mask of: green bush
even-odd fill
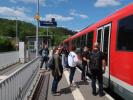
[[[5,37],[0,37],[0,52],[2,52],[13,51],[14,49],[13,45],[12,44],[10,39]]]

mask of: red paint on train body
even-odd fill
[[[124,8],[111,15],[104,19],[83,30],[78,33],[75,35],[65,40],[64,39],[64,43],[69,43],[69,48],[71,44],[72,46],[72,40],[73,40],[92,31],[94,31],[93,42],[93,43],[97,41],[97,29],[102,26],[107,25],[109,23],[111,23],[111,29],[110,40],[109,55],[109,59],[110,75],[111,75],[122,81],[127,82],[125,83],[132,85],[133,87],[133,59],[132,61],[133,57],[133,51],[119,50],[117,48],[117,38],[118,26],[119,20],[120,20],[128,16],[133,15],[133,3]]]

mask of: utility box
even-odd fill
[[[20,63],[25,63],[26,61],[26,52],[25,43],[23,42],[19,42],[19,57]]]

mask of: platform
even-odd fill
[[[78,68],[75,73],[74,80],[77,86],[78,87],[70,87],[69,84],[69,71],[66,70],[66,72],[65,70],[62,78],[58,86],[58,91],[62,93],[61,94],[60,96],[53,96],[51,93],[51,87],[53,78],[51,74],[50,76],[50,79],[48,91],[48,95],[47,100],[115,100],[107,94],[105,96],[101,97],[98,96],[100,95],[94,96],[92,95],[91,82],[90,78],[89,80],[88,78],[87,82],[85,82],[81,81],[81,72]]]

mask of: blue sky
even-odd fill
[[[50,20],[52,16],[53,18],[54,16],[57,21],[58,25],[58,27],[66,27],[66,28],[78,31],[93,23],[94,23],[102,19],[116,11],[121,8],[133,2],[133,0],[39,0],[40,2],[40,12],[41,20]],[[36,1],[38,0],[0,0],[0,17],[2,18],[15,19],[16,17],[20,20],[22,20],[30,22],[35,24],[34,16],[36,13]]]

